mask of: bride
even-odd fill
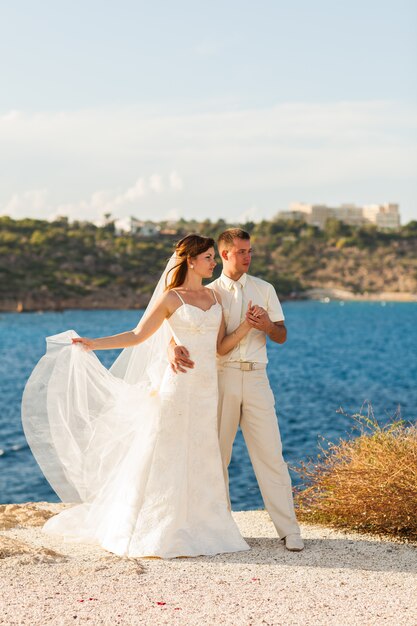
[[[48,520],[43,530],[71,541],[94,542],[117,555],[133,557],[152,556],[166,558],[215,554],[249,549],[231,515],[223,475],[217,432],[217,385],[216,354],[226,354],[250,331],[250,324],[245,321],[230,335],[226,336],[221,304],[213,291],[202,286],[202,279],[211,277],[215,266],[214,240],[197,235],[188,235],[180,241],[160,280],[145,314],[135,329],[117,335],[92,339],[80,337],[72,330],[47,338],[47,352],[35,368],[25,388],[22,404],[22,421],[29,444],[46,477],[62,500],[76,504]],[[172,336],[178,344],[188,346],[196,356],[194,368],[185,375],[175,375],[168,365],[166,350]],[[101,363],[92,350],[125,348],[109,371]]]

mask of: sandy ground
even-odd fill
[[[197,558],[171,560],[118,558],[96,546],[65,543],[41,533],[41,526],[47,517],[63,506],[42,503],[24,505],[0,505],[0,624],[33,626],[81,624],[100,625],[220,625],[231,626],[284,625],[362,626],[379,625],[417,625],[417,547],[356,534],[346,534],[326,528],[303,525],[302,530],[307,547],[303,553],[289,553],[277,538],[268,515],[262,511],[234,513],[235,519],[252,548],[249,552]]]

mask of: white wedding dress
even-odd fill
[[[182,556],[212,555],[249,549],[230,513],[223,475],[217,428],[217,394],[216,341],[221,318],[221,305],[216,303],[207,311],[183,302],[168,320],[169,328],[177,343],[187,346],[196,365],[185,374],[174,374],[167,364],[158,391],[143,383],[132,384],[115,376],[101,364],[95,354],[71,344],[71,338],[78,335],[71,331],[49,338],[47,353],[39,363],[28,382],[23,399],[23,423],[28,440],[43,471],[63,500],[80,503],[49,519],[44,528],[45,532],[59,535],[70,541],[95,542],[117,555],[133,557],[153,556],[167,558]],[[39,417],[44,412],[48,412],[47,427]]]

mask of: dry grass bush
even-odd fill
[[[372,407],[368,406],[367,416],[360,413],[352,416],[360,435],[347,441],[342,439],[336,444],[329,444],[327,449],[322,447],[317,461],[304,463],[296,470],[302,478],[303,485],[296,495],[296,502],[299,518],[304,521],[370,533],[383,534],[410,540],[417,540],[417,425],[406,424],[398,415],[386,425],[381,426],[373,414]]]

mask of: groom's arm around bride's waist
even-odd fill
[[[171,368],[174,373],[186,373],[187,369],[191,369],[194,367],[194,363],[191,359],[188,349],[184,346],[176,344],[173,336],[168,346],[168,358]]]

